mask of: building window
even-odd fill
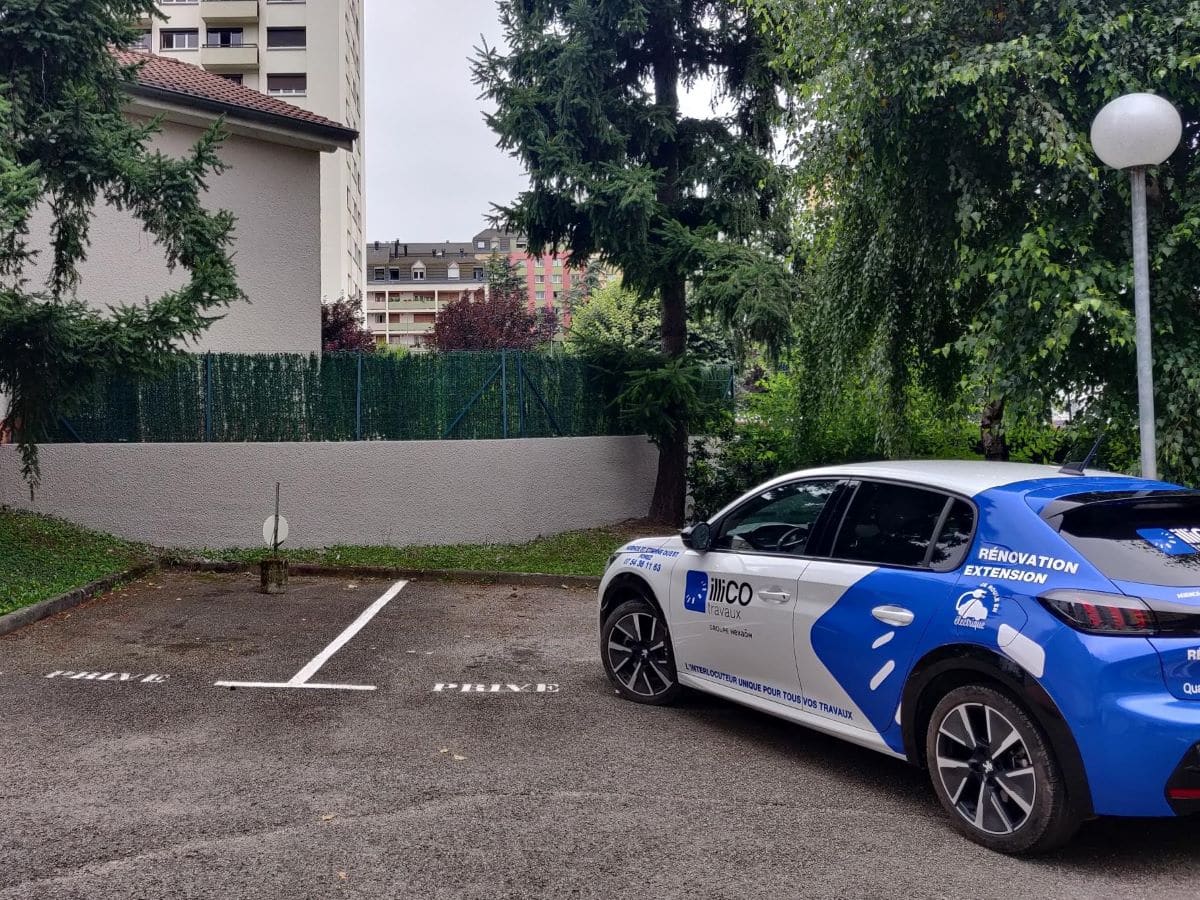
[[[393,267],[388,269],[388,277],[390,281],[400,281],[400,267]]]
[[[412,280],[424,280],[426,273],[424,263],[418,262],[413,265],[411,270]]]
[[[198,29],[181,29],[179,30],[160,30],[160,48],[164,50],[198,49]]]
[[[447,272],[447,277],[450,279],[460,279],[460,271],[459,267],[455,262],[449,265]]]
[[[545,300],[545,290],[539,290],[535,292],[535,300]]]
[[[268,27],[267,32],[267,48],[272,49],[302,49],[306,47],[306,27],[300,27]]]
[[[545,278],[544,274],[537,274],[534,279],[536,284],[544,284]]]
[[[244,76],[240,73],[214,73],[228,81],[241,85],[244,83]]]
[[[483,267],[474,267],[472,276],[474,281],[479,281],[483,280],[484,275],[484,271]]]
[[[562,284],[563,278],[562,274],[554,274],[552,277],[552,282],[555,284]]]
[[[553,267],[556,269],[561,269],[563,265],[562,259],[556,258],[553,261]]]
[[[243,45],[243,28],[208,28],[205,47],[239,47]]]
[[[152,50],[151,30],[144,30],[139,32],[138,36],[134,41],[129,44],[129,49],[134,50]]]
[[[385,269],[382,267],[374,267],[372,271],[372,280],[377,281],[383,281],[385,278]]]
[[[481,240],[476,242],[476,249],[483,250],[487,249],[487,245],[486,241]]]
[[[307,74],[268,74],[267,79],[268,93],[275,95],[305,95],[307,86]]]

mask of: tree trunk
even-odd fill
[[[649,516],[654,521],[674,525],[682,524],[685,512],[688,433],[684,410],[671,410],[672,417],[678,422],[674,432],[660,444],[657,476]],[[663,352],[668,358],[683,354],[686,343],[686,286],[681,278],[661,288],[662,322],[661,335]]]
[[[1005,402],[1003,398],[996,398],[985,402],[981,417],[981,441],[984,458],[990,461],[1007,461],[1009,457],[1008,447],[1002,429],[1002,421]]]
[[[678,409],[669,411],[677,426],[660,444],[658,470],[649,516],[654,521],[676,525],[682,524],[685,510],[688,437],[686,410]],[[667,3],[655,7],[648,35],[654,50],[653,62],[655,101],[676,123],[679,118],[678,84],[680,75],[673,13]],[[683,273],[665,273],[660,288],[662,321],[661,330],[662,352],[668,358],[680,357],[686,349],[686,279]],[[667,218],[673,217],[680,201],[680,165],[678,147],[674,140],[668,139],[661,144],[655,164],[664,172],[656,195]]]

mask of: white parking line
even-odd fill
[[[289,680],[284,682],[217,681],[213,684],[220,687],[317,689],[371,691],[377,688],[373,685],[361,685],[318,683],[312,683],[308,681],[331,657],[355,635],[392,599],[407,585],[407,580],[400,580],[395,583],[379,598],[373,603],[324,649]]]

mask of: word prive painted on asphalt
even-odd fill
[[[44,677],[50,679],[60,678],[68,680],[131,682],[150,684],[164,682],[171,676],[163,674],[91,671],[55,670]]]
[[[432,692],[483,693],[555,693],[559,692],[559,685],[555,683],[504,684],[498,683],[485,684],[471,683],[437,683],[432,688]]]

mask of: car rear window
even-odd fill
[[[1168,586],[1200,586],[1200,494],[1189,492],[1173,492],[1156,495],[1100,500],[1089,494],[1064,500],[1080,499],[1082,504],[1061,513],[1060,534],[1107,577],[1117,580]]]

